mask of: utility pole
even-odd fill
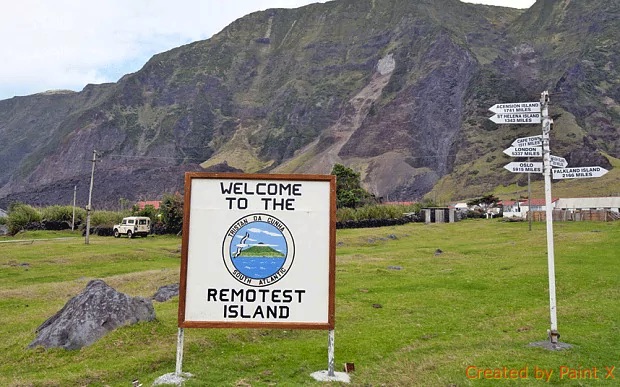
[[[75,227],[75,216],[76,198],[76,193],[77,187],[75,184],[74,188],[73,201],[73,206],[72,221],[71,230],[74,231]]]
[[[93,149],[92,167],[89,193],[88,202],[86,209],[87,213],[86,228],[85,240],[85,244],[89,244],[90,225],[91,209],[92,211],[91,203],[93,186],[94,178],[95,163],[101,160],[97,160],[97,151]]]

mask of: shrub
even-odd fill
[[[91,222],[90,227],[111,227],[115,224],[120,223],[120,222],[124,216],[130,216],[124,214],[120,212],[108,211],[93,211],[91,214]]]
[[[337,222],[374,220],[395,219],[403,218],[405,213],[419,213],[421,207],[417,204],[412,204],[408,205],[400,204],[391,204],[387,205],[368,205],[357,208],[338,208],[336,214]]]
[[[44,221],[59,222],[68,222],[70,225],[73,217],[73,206],[66,206],[55,205],[47,207],[40,209],[43,222]],[[77,207],[75,209],[75,223],[79,224],[85,219],[86,213],[85,209]]]
[[[161,215],[161,219],[165,226],[168,233],[178,233],[182,230],[183,224],[183,198],[178,194],[172,195],[168,194],[163,197],[160,208]]]
[[[136,216],[145,216],[150,218],[151,220],[151,224],[153,224],[158,221],[159,210],[158,212],[153,205],[144,205],[146,206],[142,209],[134,208],[133,211],[133,215]]]
[[[337,208],[354,208],[374,203],[376,202],[374,196],[361,187],[360,173],[357,173],[352,169],[340,164],[334,164],[331,174],[336,176],[336,186]]]
[[[9,209],[9,213],[7,221],[7,225],[8,231],[10,235],[14,235],[18,232],[27,228],[30,223],[39,222],[41,221],[41,214],[32,206],[21,203],[13,203]]]

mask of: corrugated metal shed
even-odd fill
[[[555,202],[555,208],[557,209],[610,209],[618,212],[620,208],[620,197],[591,197],[587,198],[561,198]]]

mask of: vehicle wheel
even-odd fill
[[[116,238],[120,238],[120,234],[117,228],[116,230],[115,228],[114,233],[114,237]]]
[[[131,238],[133,237],[132,232],[133,231],[128,230],[127,233],[128,238],[132,239]]]

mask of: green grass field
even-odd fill
[[[531,232],[527,224],[487,220],[470,220],[452,224],[411,224],[395,227],[337,231],[335,356],[337,372],[345,362],[355,363],[351,386],[481,386],[498,384],[492,377],[502,376],[503,385],[544,385],[542,370],[551,371],[549,383],[565,385],[616,385],[620,380],[620,222],[608,223],[596,222],[554,223],[559,340],[574,345],[570,350],[554,351],[528,346],[533,342],[546,340],[549,323],[549,307],[545,223],[535,223]],[[151,237],[131,240],[91,236],[89,246],[75,233],[33,232],[0,238],[0,386],[129,386],[136,377],[147,387],[159,376],[175,371],[178,297],[163,303],[154,302],[157,320],[115,330],[91,346],[76,351],[27,349],[37,327],[83,289],[91,279],[100,278],[113,287],[132,296],[151,297],[160,286],[179,282],[180,237]],[[327,368],[327,331],[239,329],[186,329],[183,371],[194,374],[185,386],[283,386],[322,385],[308,375]]]

